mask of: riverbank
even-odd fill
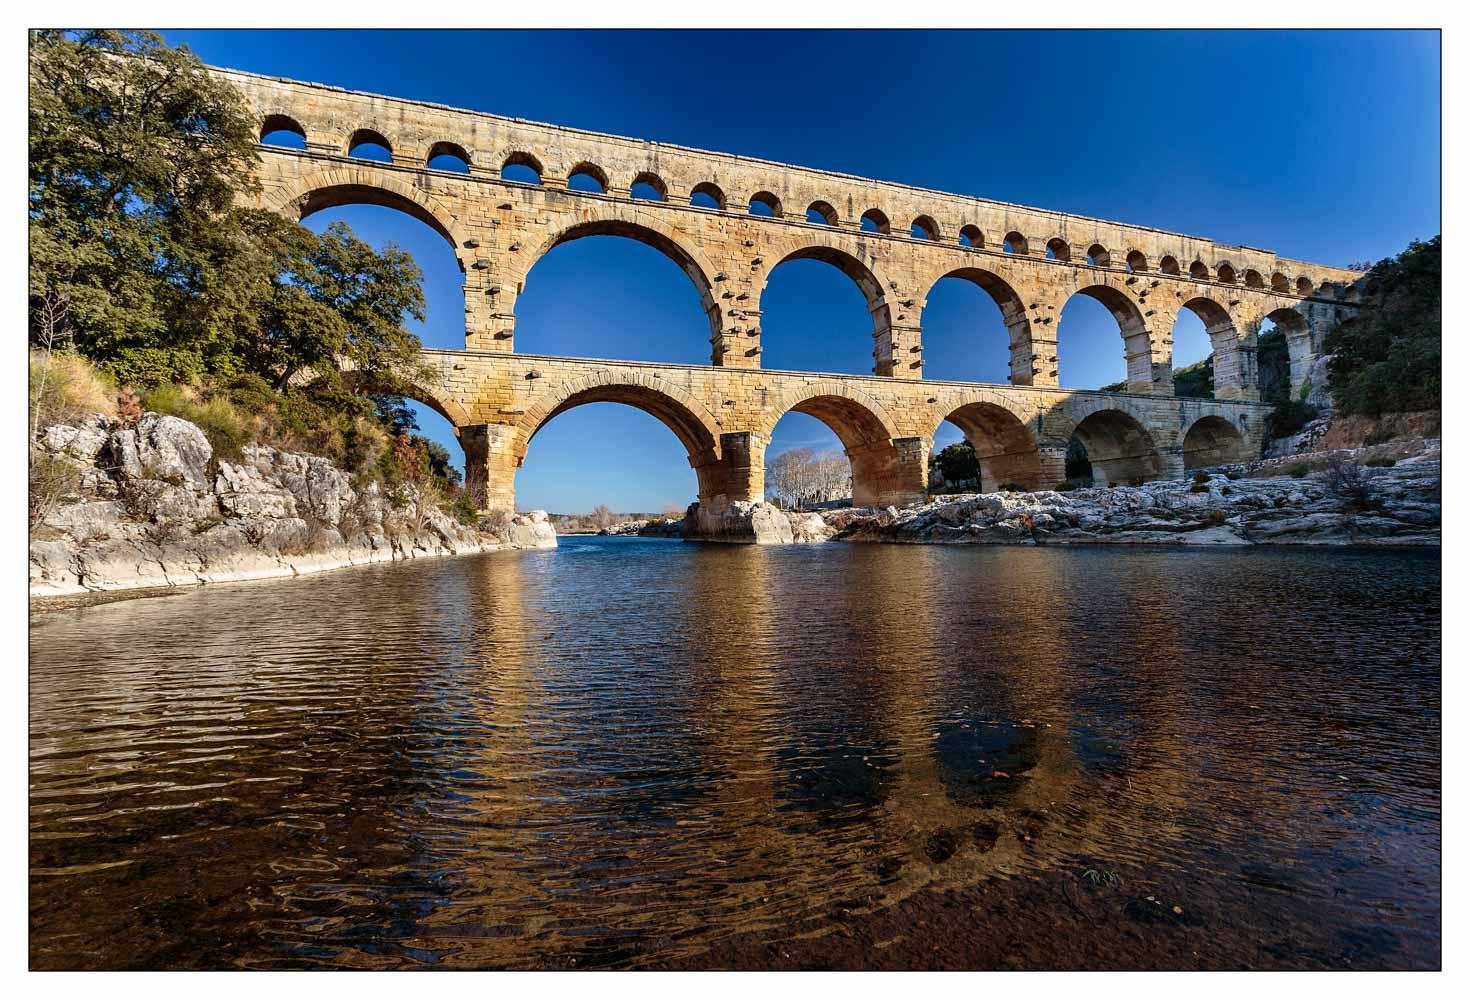
[[[471,554],[507,548],[554,548],[557,542],[543,511],[465,523],[449,515],[421,491],[408,484],[387,492],[376,482],[354,486],[349,475],[323,458],[260,446],[246,446],[239,462],[217,459],[202,429],[180,418],[148,412],[132,427],[97,416],[77,425],[52,425],[40,437],[41,460],[55,463],[61,485],[32,529],[29,553],[31,597],[42,598],[299,576],[370,563]]]
[[[782,510],[768,504],[735,503],[724,511],[706,513],[693,504],[684,523],[684,536],[695,540],[779,544],[855,541],[930,544],[1074,545],[1094,544],[1439,546],[1441,529],[1441,472],[1438,440],[1411,456],[1375,459],[1350,451],[1302,455],[1200,471],[1187,479],[1151,482],[1138,486],[943,496],[905,508],[844,508],[802,513]]]

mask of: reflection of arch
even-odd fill
[[[1163,461],[1151,435],[1139,419],[1109,401],[1088,399],[1082,402],[1070,403],[1064,408],[1075,422],[1072,433],[1085,448],[1093,470],[1093,482],[1098,485],[1130,484],[1158,478],[1163,473]]]
[[[1040,455],[1035,437],[1027,423],[992,394],[967,394],[959,405],[946,401],[946,419],[961,430],[974,449],[981,473],[981,490],[994,491],[1004,484],[1014,483],[1031,490],[1042,488]]]
[[[288,217],[294,211],[296,220],[304,219],[321,210],[352,204],[372,204],[397,209],[425,223],[442,236],[454,250],[462,270],[466,267],[461,250],[466,241],[453,214],[439,201],[416,186],[404,182],[388,173],[357,166],[331,168],[296,180],[269,208]]]
[[[1231,422],[1219,416],[1203,416],[1190,426],[1183,439],[1183,457],[1185,469],[1205,467],[1244,461],[1250,457],[1248,444],[1244,436]]]
[[[853,503],[859,507],[877,505],[890,490],[899,485],[898,453],[894,443],[893,422],[880,403],[861,391],[842,386],[836,388],[808,385],[783,394],[778,404],[770,410],[762,430],[762,437],[768,441],[781,417],[788,412],[800,412],[818,419],[834,432],[842,444],[850,463]]]
[[[712,339],[718,345],[721,332],[721,316],[712,286],[712,277],[716,272],[698,251],[685,246],[669,231],[654,228],[647,221],[637,222],[619,216],[632,216],[637,210],[617,204],[608,204],[607,209],[611,217],[577,223],[551,236],[527,258],[526,270],[522,276],[522,285],[526,276],[545,255],[558,246],[591,236],[615,236],[628,238],[654,248],[678,265],[696,286],[711,326]],[[723,360],[716,356],[712,362],[718,366]]]
[[[991,298],[1000,310],[1007,330],[1012,351],[1010,381],[1015,385],[1031,384],[1033,374],[1032,365],[1035,355],[1030,322],[1026,313],[1025,305],[1018,293],[1002,278],[992,272],[976,267],[964,267],[949,271],[935,281],[935,285],[946,278],[959,278],[975,284]],[[932,284],[927,295],[933,296]],[[1024,351],[1017,351],[1017,347],[1024,347]]]

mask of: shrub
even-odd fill
[[[1226,478],[1232,481],[1238,480],[1242,478],[1242,473],[1235,471],[1230,471],[1226,473]]]
[[[1208,473],[1202,472],[1196,472],[1192,478],[1192,481],[1196,484],[1203,484],[1208,483],[1211,477]]]
[[[1367,478],[1363,476],[1361,467],[1350,458],[1340,453],[1334,452],[1329,455],[1324,482],[1328,491],[1342,500],[1349,511],[1358,512],[1367,510],[1375,506]]]
[[[1001,483],[997,491],[1008,492],[1028,492],[1027,488],[1020,484],[1012,482]]]
[[[165,384],[148,391],[142,397],[146,409],[178,417],[195,424],[203,431],[211,446],[216,460],[240,461],[243,456],[243,449],[254,437],[255,421],[221,395],[201,400],[197,392],[188,388]]]
[[[480,519],[479,513],[467,492],[460,492],[455,498],[449,512],[462,524],[468,527],[475,527]]]
[[[76,464],[66,459],[33,448],[30,455],[29,473],[28,512],[30,529],[34,530],[67,496],[76,492],[79,487],[80,473]]]
[[[1375,468],[1384,468],[1396,466],[1396,459],[1383,457],[1369,459],[1363,463],[1365,466]]]
[[[1394,431],[1389,427],[1385,426],[1377,428],[1365,436],[1364,443],[1367,446],[1371,446],[1386,443],[1394,438]]]
[[[1189,492],[1194,494],[1203,493],[1209,493],[1209,488],[1207,481],[1202,482],[1197,480],[1191,485]]]
[[[1288,437],[1301,431],[1308,423],[1320,414],[1317,408],[1298,400],[1290,400],[1279,403],[1266,417],[1266,433],[1268,438]]]
[[[1075,490],[1079,488],[1078,484],[1069,480],[1057,483],[1053,488],[1056,492],[1067,492]]]
[[[31,350],[29,361],[29,407],[34,433],[58,423],[74,423],[99,411],[110,418],[116,417],[116,389],[110,380],[79,355],[57,351]]]
[[[1286,471],[1287,475],[1299,479],[1305,477],[1310,471],[1309,465],[1303,463],[1298,463],[1289,467]]]

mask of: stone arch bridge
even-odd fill
[[[259,205],[295,219],[338,205],[368,203],[400,209],[427,224],[451,245],[464,273],[465,351],[425,351],[420,398],[451,420],[466,451],[467,481],[484,509],[513,508],[515,474],[535,433],[549,418],[585,402],[616,401],[639,407],[663,421],[685,445],[706,509],[763,497],[764,448],[779,417],[793,409],[820,418],[840,437],[852,464],[855,503],[899,504],[923,497],[932,434],[948,418],[976,447],[986,482],[1048,487],[1064,478],[1064,453],[1073,433],[1086,445],[1097,480],[1116,484],[1179,475],[1188,468],[1257,454],[1268,409],[1259,400],[1255,341],[1268,318],[1288,335],[1293,390],[1300,388],[1326,330],[1358,306],[1360,273],[1284,259],[1267,250],[776,163],[219,69],[247,97],[265,136],[294,132],[297,148],[261,144]],[[527,355],[515,351],[515,304],[535,263],[557,245],[592,235],[623,235],[654,247],[678,263],[698,289],[710,323],[710,365],[659,364]],[[860,287],[872,318],[873,369],[868,377],[761,369],[761,296],[772,269],[791,259],[820,259],[838,268]],[[928,290],[946,276],[972,281],[998,304],[1010,335],[1009,385],[924,380],[923,317]],[[1128,374],[1126,393],[1058,389],[1057,324],[1067,299],[1080,293],[1101,302],[1117,321]],[[1187,309],[1201,318],[1213,343],[1215,399],[1186,399],[1173,395],[1173,322]],[[364,142],[387,148],[390,162],[367,161],[351,155]]]

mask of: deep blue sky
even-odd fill
[[[1439,35],[1432,32],[575,32],[308,32],[166,31],[213,64],[614,133],[733,152],[1272,248],[1286,256],[1333,264],[1380,259],[1439,231]],[[668,259],[626,239],[596,238],[558,248],[534,268],[518,307],[517,348],[523,351],[708,363],[708,329],[692,284]],[[521,508],[659,510],[694,498],[694,478],[673,435],[645,413],[599,403],[562,414],[537,435],[516,484]],[[870,369],[871,327],[856,287],[828,265],[798,260],[775,270],[762,303],[765,366],[865,373]],[[949,280],[936,287],[925,315],[926,375],[1004,382],[1007,350],[999,313],[977,288]],[[424,226],[388,210],[362,207],[323,212],[307,221],[314,229],[341,218],[372,243],[394,242],[413,252],[426,272],[430,317],[419,333],[434,346],[463,347],[460,275],[447,246]],[[1122,344],[1112,321],[1099,305],[1079,297],[1064,310],[1059,336],[1063,385],[1092,387],[1123,378]],[[771,448],[837,445],[829,430],[795,413],[781,422]],[[1177,366],[1209,353],[1202,329],[1188,313],[1175,330]],[[423,428],[459,452],[443,421],[427,412]],[[635,330],[610,322],[614,315],[639,317]]]

